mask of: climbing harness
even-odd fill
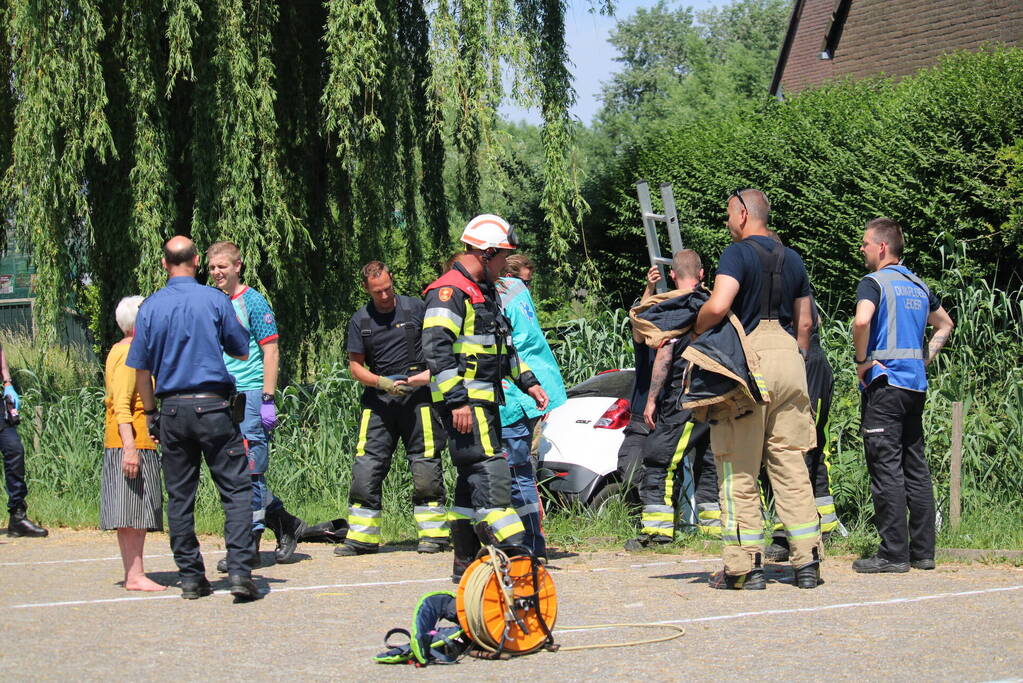
[[[438,591],[425,594],[420,600],[413,615],[411,630],[399,628],[391,629],[384,638],[385,645],[388,649],[374,658],[378,663],[393,664],[413,664],[419,668],[431,663],[448,664],[456,663],[471,643],[458,623],[455,611],[455,594],[449,591]],[[391,644],[391,638],[397,635],[402,635],[409,639],[407,643]],[[444,621],[451,625],[441,625]]]

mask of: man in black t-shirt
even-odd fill
[[[730,310],[738,316],[748,337],[747,344],[758,355],[762,376],[758,380],[769,395],[770,402],[745,415],[722,419],[711,425],[711,440],[716,459],[720,494],[724,571],[712,578],[712,587],[734,589],[764,589],[764,526],[757,478],[764,460],[774,489],[776,511],[788,535],[798,588],[815,588],[819,583],[820,525],[803,456],[817,444],[808,395],[806,375],[800,351],[807,352],[811,322],[809,279],[799,254],[770,239],[767,227],[770,206],[765,194],[755,189],[733,191],[727,203],[727,224],[733,240],[720,257],[712,295],[700,310],[695,330],[698,335],[722,323]],[[796,332],[795,340],[784,328],[789,324]]]
[[[449,540],[441,455],[446,442],[444,428],[432,406],[429,373],[422,353],[421,334],[425,305],[420,299],[395,295],[391,276],[385,264],[373,260],[362,268],[363,285],[372,300],[356,312],[349,324],[347,346],[350,370],[354,378],[364,385],[361,417],[350,491],[349,530],[345,543],[334,550],[338,556],[349,556],[376,552],[382,540],[380,529],[382,509],[381,489],[399,437],[404,444],[413,477],[413,502],[419,537],[418,553],[435,553],[447,549]]]

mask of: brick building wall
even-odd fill
[[[978,48],[987,41],[1023,46],[1023,0],[852,0],[841,37],[832,59],[823,61],[819,56],[836,4],[835,0],[804,0],[802,12],[781,79],[781,93],[791,94],[834,78],[847,75],[857,78],[879,75],[902,76],[934,64],[943,55],[957,50]]]

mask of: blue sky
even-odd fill
[[[608,38],[617,21],[633,15],[638,8],[653,6],[657,0],[618,0],[615,17],[602,16],[598,13],[587,11],[594,5],[587,0],[568,0],[566,15],[566,35],[577,98],[577,102],[570,113],[588,125],[600,106],[598,98],[602,82],[606,82],[620,66],[613,59],[616,53]],[[524,120],[536,124],[541,123],[538,110],[528,110],[507,104],[499,109],[504,118],[514,121]],[[689,6],[698,11],[725,4],[722,0],[683,0],[674,3],[669,0],[669,6]]]

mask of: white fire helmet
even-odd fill
[[[491,214],[481,214],[470,220],[465,227],[461,236],[461,241],[477,249],[483,250],[494,249],[501,249],[512,250],[517,248],[518,240],[514,229],[501,217]]]

